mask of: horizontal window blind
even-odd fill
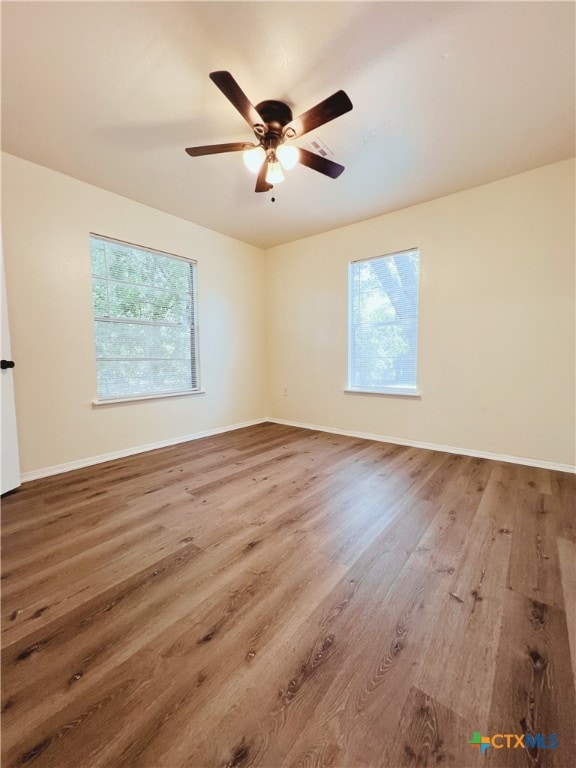
[[[419,250],[411,250],[391,255],[353,262],[350,266],[349,279],[349,388],[361,390],[411,392],[417,388],[418,293],[419,289]]]
[[[105,399],[168,394],[198,390],[196,299],[196,264],[189,260],[95,235],[90,235],[98,399]]]

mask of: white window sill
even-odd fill
[[[162,399],[172,397],[179,397],[191,395],[205,394],[205,390],[196,390],[192,391],[189,391],[166,393],[147,395],[122,397],[105,399],[96,399],[91,402],[95,406],[101,406],[111,404],[136,402],[144,400],[151,400]]]
[[[354,388],[351,387],[343,389],[345,393],[358,394],[381,395],[389,395],[405,397],[420,397],[421,395],[419,390],[412,388],[407,388],[393,387],[373,389]]]

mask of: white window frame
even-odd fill
[[[190,327],[193,337],[193,343],[194,355],[191,359],[193,366],[192,373],[197,385],[193,388],[180,391],[170,391],[106,397],[98,393],[96,398],[92,401],[94,405],[104,405],[118,403],[127,403],[145,400],[150,400],[199,394],[206,393],[200,386],[199,334],[198,319],[198,276],[197,261],[171,253],[121,240],[90,231],[89,239],[98,239],[106,242],[113,243],[151,253],[157,256],[165,257],[174,260],[182,261],[192,266],[192,288],[191,295],[193,323]],[[103,318],[97,318],[94,312],[94,302],[92,298],[92,309],[94,342],[96,342],[96,321]],[[135,323],[134,319],[128,320],[117,319],[113,322]],[[98,366],[98,358],[95,356],[96,370]],[[152,321],[150,325],[157,326]]]
[[[353,334],[354,330],[353,315],[353,288],[352,273],[355,265],[361,263],[399,256],[410,253],[417,252],[420,266],[420,251],[417,246],[399,251],[377,256],[353,260],[348,265],[348,372],[347,379],[348,383],[344,390],[347,393],[355,394],[392,395],[406,397],[420,397],[421,393],[416,382],[415,386],[390,386],[378,387],[356,386],[352,385],[353,375]],[[418,373],[418,362],[420,323],[420,270],[419,268],[418,283],[418,325],[416,351],[416,376]]]

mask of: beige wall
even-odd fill
[[[441,445],[573,465],[575,456],[574,162],[569,160],[404,210],[271,249],[267,254],[267,341],[269,380],[268,412],[276,418]],[[380,255],[417,246],[421,253],[419,368],[420,399],[343,393],[347,378],[347,268],[349,260]]]
[[[2,155],[2,216],[13,356],[17,363],[15,370],[16,402],[22,472],[24,473],[265,417],[262,382],[264,377],[262,300],[264,255],[261,250],[10,155]],[[88,233],[91,231],[198,260],[201,382],[206,394],[94,407],[96,384]]]
[[[9,155],[3,155],[2,216],[13,351],[22,471],[27,473],[269,416],[273,418],[450,447],[574,465],[575,442],[574,161],[566,161],[448,197],[269,250],[264,251]],[[200,342],[203,395],[95,407],[96,381],[93,338],[88,233],[92,231],[197,259],[199,267]],[[421,288],[419,358],[420,399],[345,393],[347,362],[347,262],[417,246],[421,254]]]

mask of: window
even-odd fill
[[[416,249],[350,263],[349,279],[349,391],[417,395],[417,356],[419,251]]]
[[[146,397],[199,391],[197,354],[196,293],[196,263],[189,260],[95,235],[90,235],[98,400]]]

